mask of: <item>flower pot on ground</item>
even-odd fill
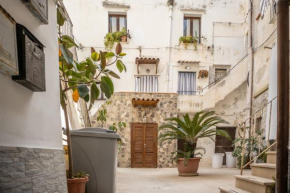
[[[67,179],[68,193],[85,193],[85,188],[86,184],[88,181],[89,180],[88,177],[84,177],[86,178],[81,178]]]
[[[177,163],[177,167],[179,174],[179,176],[194,176],[198,175],[197,170],[198,172],[199,164],[201,157],[196,157],[194,158],[190,158],[189,157],[188,162],[186,166],[184,162],[186,160],[183,158],[179,158]]]
[[[197,147],[198,139],[205,138],[213,139],[212,137],[216,135],[224,136],[226,138],[230,140],[229,134],[225,130],[221,130],[214,128],[219,124],[227,124],[227,122],[218,116],[216,115],[214,111],[200,111],[195,114],[191,119],[187,113],[183,118],[175,117],[169,118],[165,120],[171,122],[164,124],[159,127],[161,133],[158,138],[160,142],[176,140],[180,139],[185,141],[183,151],[179,150],[172,152],[172,160],[177,162],[178,170],[181,176],[187,173],[187,176],[193,175],[197,175],[198,166],[199,166],[200,157],[197,157],[197,155],[203,155],[201,151],[204,153],[207,153],[203,147]],[[182,162],[184,167],[181,166]]]
[[[67,181],[68,193],[85,193],[86,189],[86,184],[89,180],[89,175],[82,171],[79,172],[75,175],[73,175],[73,178],[68,178],[68,176],[69,174],[67,170]]]

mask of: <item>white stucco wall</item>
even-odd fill
[[[13,81],[10,76],[0,74],[0,146],[29,147],[43,148],[58,149],[62,149],[61,136],[61,129],[59,91],[58,66],[58,54],[56,14],[55,4],[53,0],[49,0],[49,25],[41,25],[20,0],[0,0],[1,6],[19,23],[27,27],[45,46],[44,50],[45,52],[46,88],[46,92],[33,92],[17,83]]]
[[[234,65],[237,61],[241,59],[244,53],[244,40],[243,35],[244,31],[245,1],[243,0],[227,1],[223,2],[210,0],[195,0],[197,1],[183,0],[175,1],[176,4],[173,9],[170,65],[173,69],[168,75],[169,47],[169,8],[167,5],[167,0],[149,0],[145,1],[139,0],[114,0],[114,2],[124,3],[130,5],[130,9],[118,8],[109,8],[102,5],[103,0],[64,0],[68,12],[74,25],[74,35],[77,41],[85,47],[81,50],[77,50],[80,61],[90,55],[90,47],[93,47],[97,50],[104,50],[104,37],[108,31],[108,13],[127,13],[127,27],[130,31],[132,38],[128,40],[128,43],[122,43],[123,49],[127,54],[124,60],[128,70],[126,74],[121,73],[121,80],[114,80],[116,92],[133,92],[135,87],[134,75],[137,75],[137,70],[134,58],[139,57],[139,47],[141,47],[141,56],[160,57],[160,63],[158,68],[159,82],[159,92],[177,92],[177,77],[178,71],[184,71],[185,66],[177,63],[178,60],[183,60],[200,61],[200,64],[196,66],[193,65],[190,71],[197,72],[201,69],[207,69],[213,64],[225,64]],[[207,38],[206,42],[203,41],[196,52],[191,44],[186,50],[183,45],[179,45],[179,37],[183,35],[183,20],[184,16],[201,16],[201,35]],[[146,69],[150,69],[152,75],[155,73],[155,66],[149,65],[141,65],[140,70],[140,74],[146,74]],[[208,78],[204,79],[197,79],[196,86],[206,86],[208,83]],[[191,8],[205,9],[203,11],[198,11]],[[112,66],[112,70],[117,71],[116,67]],[[168,80],[172,80],[169,86],[168,85]],[[213,51],[212,44],[216,44]],[[186,11],[182,7],[188,8]]]

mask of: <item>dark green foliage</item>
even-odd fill
[[[231,139],[229,135],[226,131],[214,128],[219,124],[227,124],[227,122],[218,116],[216,115],[214,111],[200,111],[195,114],[191,119],[188,114],[187,114],[181,118],[175,117],[169,118],[165,120],[170,121],[168,124],[164,124],[159,127],[161,133],[158,138],[161,143],[165,141],[169,141],[179,139],[185,140],[185,145],[184,151],[177,151],[172,153],[172,160],[178,160],[178,158],[185,158],[185,164],[187,163],[188,159],[196,156],[197,154],[202,155],[201,153],[196,153],[197,150],[203,150],[205,154],[205,149],[201,147],[197,147],[197,143],[198,139],[203,138],[209,138],[213,140],[212,136],[213,137],[216,135],[224,136],[226,138],[230,140]]]

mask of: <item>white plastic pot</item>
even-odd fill
[[[224,153],[214,153],[216,154],[212,154],[212,168],[221,168],[222,166],[223,161]]]
[[[232,156],[232,152],[225,152],[226,154],[226,164],[227,168],[235,168],[236,166],[236,158]]]

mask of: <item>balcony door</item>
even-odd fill
[[[156,168],[157,166],[157,124],[155,123],[132,123],[131,126],[131,167],[134,168]]]

